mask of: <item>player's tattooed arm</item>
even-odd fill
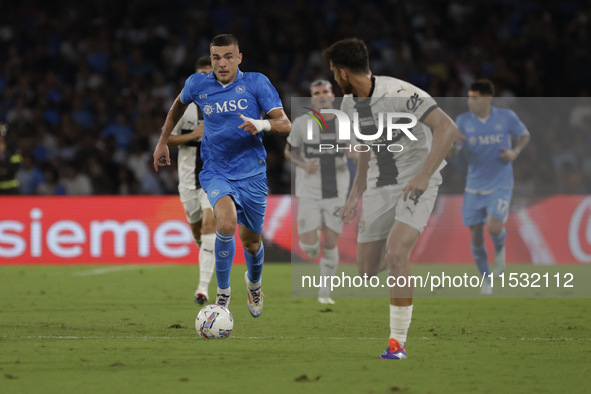
[[[502,147],[500,148],[502,152],[500,156],[501,160],[505,162],[509,162],[514,161],[529,142],[531,137],[529,131],[525,130],[523,134],[518,139],[515,148],[509,149]]]

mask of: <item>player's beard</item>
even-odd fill
[[[343,92],[343,94],[353,94],[353,88],[351,84],[347,81],[342,81],[342,83],[340,85]]]

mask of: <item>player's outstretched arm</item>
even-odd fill
[[[291,123],[284,111],[283,108],[275,108],[267,114],[270,119],[253,119],[245,116],[239,113],[238,115],[244,122],[237,127],[243,130],[255,136],[259,131],[267,131],[288,134],[291,130]]]
[[[438,168],[448,153],[458,130],[457,126],[449,116],[439,108],[435,108],[422,122],[431,128],[433,134],[432,147],[430,152],[420,171],[405,187],[403,193],[403,199],[420,197],[427,188],[430,179],[433,174]]]
[[[351,191],[344,206],[341,209],[340,215],[344,223],[348,224],[357,215],[357,206],[362,194],[365,190],[367,182],[367,174],[369,166],[369,161],[371,156],[371,152],[359,152],[358,157],[357,168]]]
[[[515,147],[511,149],[507,149],[502,147],[500,148],[502,152],[500,156],[501,160],[507,163],[515,160],[521,152],[529,142],[531,137],[529,131],[525,130],[522,135],[518,139]]]
[[[194,128],[192,132],[187,134],[177,135],[171,134],[168,139],[167,144],[168,148],[173,148],[191,141],[203,136],[204,132],[204,125],[205,124],[201,123]]]
[[[174,127],[181,117],[186,109],[187,105],[181,102],[179,94],[173,103],[167,115],[160,137],[153,154],[153,163],[155,171],[157,172],[160,166],[170,165],[170,155],[167,143],[170,135]]]

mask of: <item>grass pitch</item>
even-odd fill
[[[235,319],[234,331],[228,340],[210,341],[199,338],[194,327],[194,318],[199,308],[191,303],[198,268],[190,266],[0,266],[0,393],[247,393],[393,393],[543,393],[590,392],[589,378],[591,353],[590,299],[569,299],[416,299],[407,348],[410,359],[398,361],[381,360],[377,357],[385,349],[389,332],[387,299],[338,299],[337,304],[327,308],[310,299],[295,299],[290,296],[290,264],[266,264],[264,273],[265,310],[261,317],[255,320],[248,314],[243,278],[245,267],[235,266],[232,273],[233,295],[230,307]]]

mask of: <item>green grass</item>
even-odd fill
[[[265,310],[259,319],[250,318],[246,307],[243,278],[244,267],[235,267],[232,274],[234,287],[231,308],[235,320],[234,331],[228,340],[209,341],[199,338],[194,329],[194,317],[199,309],[192,304],[192,292],[196,283],[197,268],[189,266],[128,266],[125,270],[89,275],[98,266],[0,266],[0,393],[289,393],[545,393],[590,392],[591,357],[590,300],[586,298],[553,298],[537,299],[493,298],[416,299],[408,343],[409,359],[401,361],[378,360],[378,356],[385,348],[388,335],[388,302],[384,298],[338,299],[336,305],[326,308],[312,299],[291,298],[290,265],[267,264],[264,272]]]

